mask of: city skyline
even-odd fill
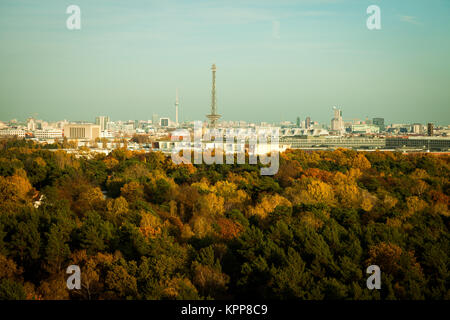
[[[376,122],[381,121],[383,126],[387,127],[408,126],[420,125],[424,127],[430,124],[437,125],[440,127],[450,127],[449,123],[440,124],[436,122],[412,122],[408,121],[394,122],[382,117],[348,118],[342,116],[342,109],[337,106],[333,106],[330,110],[330,118],[326,121],[322,122],[307,116],[294,119],[286,119],[278,121],[249,121],[240,119],[222,120],[217,122],[218,127],[227,126],[232,123],[238,124],[240,123],[250,125],[287,125],[291,127],[305,128],[307,129],[315,125],[333,130],[342,130],[344,125],[348,127],[351,124],[360,124],[381,125]],[[107,115],[96,115],[90,118],[80,119],[75,119],[63,118],[52,120],[40,117],[37,113],[31,114],[24,118],[0,119],[0,123],[12,125],[13,127],[15,123],[22,125],[32,121],[44,122],[48,124],[67,123],[96,124],[102,126],[102,131],[106,129],[107,123],[131,123],[129,122],[150,123],[160,126],[160,119],[166,119],[172,128],[180,127],[182,125],[191,125],[199,121],[207,125],[211,124],[207,114],[205,119],[195,119],[176,122],[177,111],[173,116],[161,116],[157,114],[152,114],[152,116],[147,118],[135,119],[127,118],[115,119]],[[337,111],[340,116],[335,115]],[[339,121],[337,117],[341,117]],[[177,106],[177,101],[174,105]]]
[[[205,115],[210,109],[210,65],[215,62],[221,71],[217,81],[217,100],[222,120],[241,120],[255,122],[295,121],[298,116],[329,124],[331,106],[336,105],[343,109],[343,119],[384,117],[390,123],[434,123],[444,125],[450,123],[450,94],[447,89],[450,83],[450,46],[447,38],[449,2],[436,0],[425,3],[418,1],[398,1],[394,4],[387,1],[284,1],[259,3],[255,1],[235,2],[231,5],[221,1],[178,3],[174,2],[114,1],[75,1],[82,11],[82,30],[68,31],[65,26],[67,3],[46,0],[37,4],[30,1],[3,1],[0,5],[0,37],[4,45],[0,54],[0,88],[1,120],[24,119],[37,112],[40,118],[55,121],[61,119],[90,120],[101,113],[115,119],[151,119],[153,113],[174,119],[174,90],[179,89],[180,120],[206,120]],[[367,16],[365,9],[373,2],[381,7],[382,30],[370,31],[364,26]]]

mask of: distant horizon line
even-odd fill
[[[31,116],[24,118],[14,118],[7,120],[0,119],[1,122],[6,123],[10,123],[15,120],[19,123],[23,122],[27,122],[28,119],[33,118],[33,119],[48,122],[62,122],[60,121],[76,122],[95,123],[95,117],[109,117],[111,121],[109,122],[114,122],[121,121],[125,122],[134,121],[152,121],[152,119],[112,119],[110,116],[104,115],[93,116],[94,120],[88,120],[84,119],[78,120],[67,119],[67,118],[56,120],[48,120],[44,118],[38,118]],[[425,125],[431,123],[443,126],[450,126],[450,121],[446,124],[440,124],[443,122],[437,121],[426,121],[422,122],[412,121],[407,121],[399,122],[391,121],[387,122],[386,118],[380,117],[374,117],[365,119],[361,118],[353,118],[349,120],[343,118],[344,122],[363,121],[361,122],[370,121],[374,119],[380,118],[384,120],[384,125],[401,124],[409,125],[418,124]],[[297,120],[279,120],[275,121],[259,120],[246,120],[242,119],[238,120],[228,120],[224,119],[218,123],[229,122],[234,122],[261,123],[276,123],[289,122],[295,124]],[[208,120],[205,116],[205,119],[185,120],[179,121],[179,123],[193,122],[197,121],[208,122]],[[311,119],[311,122],[316,122],[321,125],[324,124],[328,124],[331,122],[331,118],[326,122],[322,122],[317,120]],[[157,115],[159,119],[163,118],[167,118],[172,121],[175,121],[170,117]],[[305,117],[300,120],[305,121],[306,117]]]

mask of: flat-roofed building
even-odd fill
[[[446,137],[428,137],[422,136],[424,137],[394,137],[386,139],[386,148],[414,148],[428,150],[446,151],[450,150],[450,138]]]
[[[375,125],[369,124],[353,124],[351,127],[352,132],[355,133],[379,133],[380,129],[380,127]]]
[[[160,118],[160,127],[168,127],[170,122],[169,118]]]
[[[8,128],[10,129],[6,129],[0,130],[0,136],[16,136],[22,138],[26,137],[25,136],[25,130],[20,129]]]
[[[386,141],[384,138],[370,137],[329,137],[321,136],[323,137],[303,136],[285,136],[280,138],[280,143],[284,143],[290,145],[292,149],[327,148],[333,149],[336,148],[367,149],[380,149],[386,147]]]
[[[385,129],[385,125],[384,118],[373,118],[372,123],[374,125],[378,126],[380,129],[380,131],[384,131]]]
[[[94,140],[99,137],[100,137],[100,125],[92,124],[68,124],[64,126],[64,137],[66,137],[69,139]]]
[[[34,132],[34,136],[39,139],[51,139],[62,138],[63,136],[63,131],[60,129],[49,129],[45,130],[37,130]]]

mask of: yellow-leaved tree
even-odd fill
[[[287,199],[277,194],[272,195],[270,194],[263,194],[259,203],[257,203],[254,207],[250,207],[248,212],[250,216],[255,215],[261,218],[266,218],[269,214],[273,212],[277,206],[283,206],[292,207],[291,202]]]
[[[157,237],[161,234],[162,230],[162,226],[161,219],[155,215],[151,213],[142,213],[142,217],[140,226],[140,230],[144,237],[148,238],[153,239]]]
[[[21,175],[15,174],[11,176],[5,177],[0,176],[0,208],[4,211],[8,211],[16,209],[18,207],[25,205],[31,205],[32,196],[34,192],[32,187],[26,176],[26,174],[23,170],[19,170],[24,172]]]

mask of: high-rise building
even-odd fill
[[[207,115],[208,120],[209,119],[210,123],[210,127],[216,127],[217,123],[221,116],[217,113],[216,89],[216,66],[214,63],[211,68],[212,72],[212,78],[211,103],[211,114]]]
[[[34,118],[28,118],[27,121],[27,129],[31,131],[37,130],[36,129],[36,122]]]
[[[300,117],[297,117],[296,120],[296,126],[299,127],[300,127],[301,123]]]
[[[428,123],[427,126],[428,136],[432,136],[434,133],[434,124],[432,123]]]
[[[100,126],[100,130],[103,131],[107,130],[108,128],[108,123],[110,122],[110,118],[107,116],[97,116],[95,120],[95,124]]]
[[[384,131],[385,129],[385,127],[384,118],[373,118],[372,123],[380,128],[380,131]]]
[[[158,126],[159,124],[159,118],[158,114],[153,113],[155,114],[152,115],[152,122],[153,126]]]
[[[311,121],[310,117],[306,117],[305,121],[306,129],[309,129],[311,125]]]
[[[168,127],[169,125],[169,118],[160,118],[160,126],[163,127]]]
[[[339,134],[343,134],[345,130],[344,129],[344,122],[342,116],[342,111],[339,109],[333,106],[334,116],[331,121],[331,130],[334,131]]]
[[[414,123],[412,126],[412,132],[415,134],[421,134],[422,132],[422,125],[419,123]]]

